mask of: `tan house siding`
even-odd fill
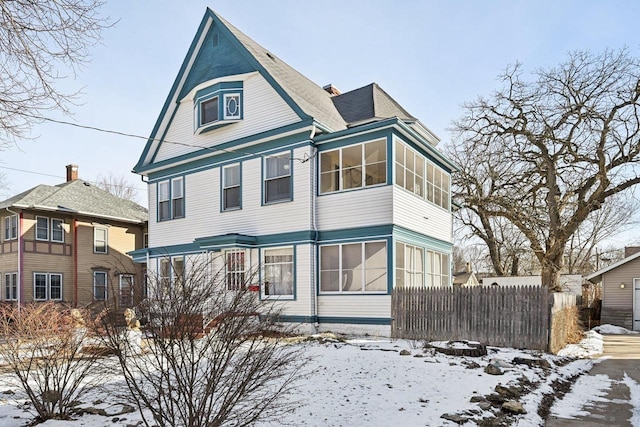
[[[633,329],[633,278],[640,278],[640,258],[636,258],[617,267],[607,272],[602,275],[602,302],[601,323],[605,323],[612,324],[624,327],[628,329]],[[624,283],[624,287],[620,286]]]
[[[55,273],[62,274],[62,281],[63,285],[62,294],[62,300],[71,304],[73,295],[73,265],[72,258],[68,256],[62,256],[50,254],[34,253],[24,253],[23,271],[24,301],[29,302],[33,301],[34,289],[34,273]]]

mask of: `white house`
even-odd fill
[[[161,272],[186,266],[189,257],[223,256],[231,274],[258,266],[260,298],[285,302],[282,319],[324,329],[353,331],[359,328],[389,334],[391,292],[394,286],[451,286],[452,217],[450,198],[450,173],[456,167],[435,148],[439,139],[375,83],[341,94],[335,87],[316,85],[208,8],[135,169],[149,184],[149,247],[131,253],[138,262],[149,262],[148,269]]]

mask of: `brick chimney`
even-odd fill
[[[327,84],[329,85],[323,86],[323,89],[327,92],[332,96],[336,96],[341,94],[341,93],[336,87],[331,84]]]
[[[78,166],[73,164],[70,164],[66,166],[66,181],[69,182],[74,181],[78,179]]]

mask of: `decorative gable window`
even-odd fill
[[[221,82],[200,90],[196,94],[194,100],[194,132],[197,134],[231,123],[239,121],[243,119],[242,97],[243,82]]]
[[[292,200],[291,160],[291,153],[287,152],[266,157],[264,161],[264,204],[276,202]]]

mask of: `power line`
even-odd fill
[[[149,140],[183,146],[191,148],[199,148],[204,150],[221,151],[232,154],[241,154],[254,156],[256,153],[245,152],[239,150],[211,147],[168,140],[148,137],[124,132],[96,127],[67,121],[32,115],[24,113],[24,115],[37,119],[70,126],[106,133],[145,140]],[[297,160],[301,163],[305,163],[315,157],[318,154],[316,153],[311,156],[305,154],[303,158],[291,158],[291,160]]]

